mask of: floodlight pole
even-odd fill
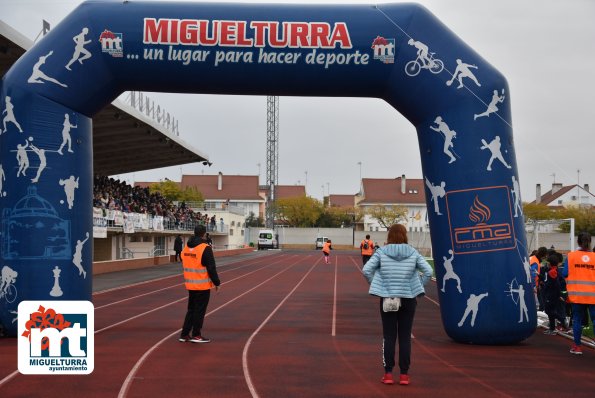
[[[266,184],[269,189],[266,211],[266,217],[265,224],[267,228],[274,228],[275,210],[275,188],[278,183],[278,168],[279,138],[279,96],[267,96],[267,145],[266,168]]]

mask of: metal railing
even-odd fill
[[[162,246],[155,246],[152,251],[151,251],[149,256],[152,257],[158,256],[162,256],[166,255],[166,251],[164,247]]]
[[[214,225],[200,221],[188,220],[190,221],[181,221],[165,217],[163,219],[163,227],[164,231],[193,231],[197,225],[202,224],[206,226],[207,232],[227,234],[230,226],[227,224],[222,224],[219,222]],[[111,220],[100,217],[93,217],[93,227],[122,228],[123,226],[115,223],[115,220]],[[153,221],[155,217],[149,215],[148,218],[147,228],[141,228],[135,225],[135,231],[158,231],[152,226],[154,225]]]
[[[134,252],[127,248],[123,248],[121,249],[120,258],[123,259],[130,259],[134,258]]]

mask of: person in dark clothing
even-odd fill
[[[181,253],[183,249],[183,241],[181,237],[182,236],[178,234],[174,242],[175,260],[173,261],[181,261]]]
[[[212,248],[213,244],[212,238],[211,238],[209,233],[206,233],[205,238],[206,243],[210,246],[211,246]]]
[[[221,283],[217,273],[215,260],[212,248],[207,244],[205,239],[206,227],[202,225],[195,226],[194,236],[190,238],[182,252],[182,259],[184,279],[186,288],[189,294],[188,307],[179,341],[183,342],[202,343],[209,343],[211,340],[202,335],[202,329],[207,307],[210,299],[210,289],[215,288],[218,292]]]
[[[557,319],[561,325],[565,330],[567,327],[565,313],[565,303],[567,296],[566,287],[566,283],[564,279],[558,271],[558,265],[563,262],[563,257],[560,253],[552,252],[547,256],[547,265],[541,268],[539,278],[542,289],[545,311],[549,319],[549,328],[543,334],[553,335],[557,333],[555,329]]]

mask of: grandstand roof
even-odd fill
[[[102,175],[113,175],[197,162],[210,162],[207,156],[201,153],[172,133],[166,131],[162,126],[127,104],[116,99],[93,117],[93,144],[94,160],[93,169],[95,174]],[[0,20],[0,76],[4,76],[13,64],[33,45],[32,41],[5,23]]]

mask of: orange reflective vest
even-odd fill
[[[569,302],[579,304],[588,304],[595,305],[595,253],[583,251],[576,251],[568,253],[567,261],[568,265],[567,289]]]
[[[541,263],[539,259],[535,256],[531,256],[529,261],[531,265],[535,263],[537,263],[537,274],[534,281],[536,287],[537,286],[539,285],[539,278],[541,266]]]
[[[363,240],[360,245],[361,253],[363,255],[371,256],[374,252],[374,245],[373,241],[369,240]],[[368,249],[365,249],[364,246],[367,241],[368,245]]]
[[[204,251],[208,246],[205,242],[198,245],[198,246],[191,248],[187,245],[184,248],[181,255],[182,259],[183,269],[185,284],[187,290],[209,290],[215,286],[210,279],[206,267],[201,262]]]
[[[325,242],[323,246],[323,247],[322,251],[327,254],[330,254],[330,251],[331,243]]]

